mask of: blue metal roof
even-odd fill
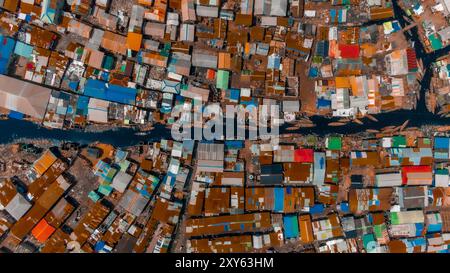
[[[79,116],[80,115],[84,116],[88,114],[88,110],[89,98],[84,96],[79,96],[77,102],[76,108],[77,108],[76,112]]]
[[[448,149],[449,147],[449,138],[443,137],[435,137],[434,140],[434,148],[437,149]]]
[[[228,88],[227,93],[230,99],[234,100],[239,101],[240,95],[240,90],[238,89],[229,89]]]
[[[0,74],[6,74],[9,62],[14,49],[15,43],[13,39],[0,35]]]
[[[110,84],[107,85],[105,82],[98,80],[88,79],[84,87],[84,93],[85,95],[104,100],[126,104],[134,105],[136,99],[137,89],[133,88],[124,87],[116,85]]]
[[[227,149],[240,149],[244,147],[244,141],[240,140],[227,140],[229,141],[225,141],[225,145]]]
[[[284,226],[284,230],[285,236],[287,239],[292,238],[297,238],[299,234],[298,220],[297,215],[287,215],[283,217]]]
[[[22,118],[23,120],[24,114],[19,112],[14,111],[10,111],[9,115],[7,116],[10,118],[17,119],[21,120]]]
[[[284,210],[284,189],[282,188],[277,188],[279,187],[275,188],[274,189],[274,211],[281,212],[285,211]]]
[[[313,214],[319,214],[323,212],[324,210],[324,205],[322,204],[317,204],[313,206],[310,209],[310,213]]]
[[[283,168],[281,164],[274,164],[270,165],[262,165],[261,168],[261,174],[281,174],[283,172]]]
[[[329,100],[322,98],[318,98],[317,101],[317,107],[320,108],[330,108],[331,106],[331,100]]]

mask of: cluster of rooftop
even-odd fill
[[[418,33],[426,52],[432,52],[443,48],[449,44],[450,36],[450,25],[448,21],[450,13],[450,2],[447,0],[427,0],[423,1],[413,0],[402,0],[398,2],[406,13],[418,27]]]
[[[391,2],[378,0],[330,1],[240,0],[234,1],[192,0],[142,0],[123,6],[118,0],[89,0],[75,1],[53,0],[3,0],[0,5],[5,10],[0,16],[0,107],[2,115],[18,119],[29,118],[52,128],[85,128],[86,124],[145,125],[155,122],[174,123],[170,113],[175,105],[184,105],[184,109],[193,109],[192,105],[204,105],[212,103],[250,105],[277,103],[281,105],[280,122],[301,121],[301,114],[315,114],[345,117],[355,117],[398,109],[411,109],[415,107],[421,70],[412,46],[406,39],[398,21],[393,19],[394,14]]]
[[[22,250],[31,245],[40,252],[160,252],[176,251],[197,252],[256,252],[279,251],[348,252],[447,252],[450,244],[449,176],[450,156],[450,137],[444,135],[428,137],[411,129],[400,134],[384,134],[369,138],[330,136],[323,139],[296,137],[285,138],[277,145],[262,141],[238,141],[204,142],[186,140],[181,142],[168,140],[122,149],[99,143],[84,147],[66,147],[47,150],[26,170],[26,180],[2,179],[0,190],[1,247],[14,251]],[[66,149],[76,149],[72,157],[64,154]],[[82,182],[87,179],[85,173],[90,173],[92,181]],[[79,173],[74,170],[85,162]]]

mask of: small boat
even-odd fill
[[[439,126],[437,129],[438,132],[443,132],[450,131],[450,126]]]
[[[400,131],[403,131],[405,129],[409,122],[409,120],[406,120],[400,127]]]
[[[301,118],[300,121],[300,123],[311,123],[309,124],[313,123],[310,119],[306,118]]]
[[[367,116],[367,118],[375,122],[378,122],[378,120],[373,116],[369,114],[365,115]]]
[[[381,129],[383,131],[392,130],[397,126],[388,126],[384,127]]]
[[[332,122],[328,124],[329,126],[336,127],[346,125],[346,123],[338,122]]]
[[[355,119],[352,121],[358,124],[363,125],[363,122],[362,121],[358,119]]]
[[[285,130],[290,131],[298,130],[300,126],[293,126],[291,127],[290,127]]]
[[[390,128],[392,129],[382,129],[382,133],[386,134],[389,133],[393,133],[394,132],[394,128]]]
[[[338,122],[345,123],[349,122],[350,120],[347,118],[342,118],[338,120]]]
[[[315,127],[316,125],[312,123],[308,124],[309,123],[305,124],[301,124],[298,126],[302,127],[307,128]]]

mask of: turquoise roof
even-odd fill
[[[27,59],[32,57],[31,56],[33,52],[33,48],[32,46],[19,41],[18,41],[15,48],[14,53],[20,56],[27,58]]]

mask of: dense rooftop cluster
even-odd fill
[[[0,106],[5,117],[32,119],[50,128],[83,129],[88,124],[129,125],[146,125],[158,122],[173,124],[177,117],[170,117],[174,105],[204,105],[216,103],[247,105],[280,104],[279,123],[308,123],[300,116],[321,115],[353,118],[398,109],[414,109],[418,95],[418,81],[422,72],[412,45],[405,37],[399,21],[394,19],[393,3],[386,1],[294,1],[278,0],[264,1],[242,0],[219,1],[197,0],[142,0],[137,1],[105,0],[66,1],[62,0],[3,0],[0,5],[4,9],[0,16]]]
[[[448,64],[448,54],[445,53],[445,48],[449,45],[450,35],[450,26],[449,22],[450,14],[450,2],[443,0],[437,0],[417,1],[403,0],[398,2],[405,12],[410,18],[412,24],[418,27],[416,33],[420,41],[424,51],[428,53],[435,53],[444,50],[445,54],[437,55],[437,58],[432,65],[432,77],[430,89],[426,94],[427,106],[429,111],[438,113],[443,116],[448,116],[449,108],[449,101],[448,94],[449,80],[447,62]]]
[[[0,197],[1,246],[3,250],[22,252],[36,251],[45,252],[261,252],[273,251],[342,252],[446,252],[450,243],[450,218],[448,189],[449,184],[450,138],[443,136],[427,137],[413,130],[400,135],[382,135],[372,138],[330,136],[324,139],[310,138],[287,138],[275,146],[267,142],[234,141],[216,142],[177,141],[168,140],[122,149],[99,143],[84,147],[64,144],[60,149],[53,147],[44,151],[24,145],[15,147],[21,152],[39,155],[29,167],[19,162],[5,162],[1,171],[12,170],[16,175],[9,179],[3,179],[0,185]]]

